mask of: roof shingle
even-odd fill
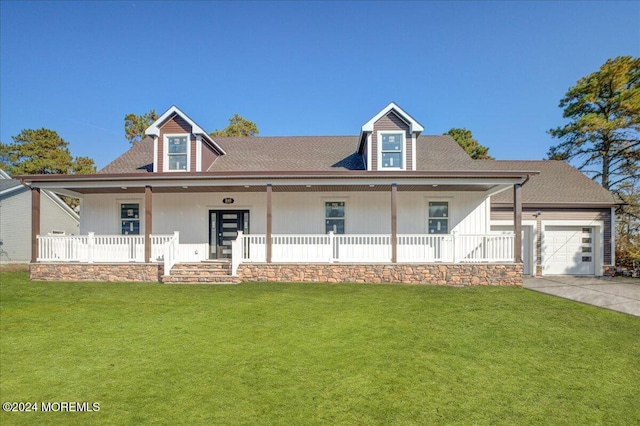
[[[417,138],[416,151],[417,170],[432,171],[540,171],[539,175],[533,176],[522,189],[522,202],[531,204],[582,203],[616,204],[611,193],[563,161],[529,161],[473,160],[466,153],[450,136],[421,136]],[[365,170],[363,159],[357,152],[359,136],[299,136],[295,137],[218,137],[214,140],[227,153],[216,159],[207,171],[234,172],[259,172],[355,170]],[[148,136],[103,168],[99,173],[119,174],[124,173],[148,173],[153,171],[153,139]],[[512,191],[504,191],[492,197],[492,203],[512,203]]]

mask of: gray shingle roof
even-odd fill
[[[490,166],[494,165],[507,170],[535,170],[541,173],[532,177],[522,188],[522,197],[523,203],[537,204],[574,203],[595,203],[616,204],[611,193],[579,171],[563,161],[546,160],[542,161],[523,161],[477,160],[482,163],[486,163]],[[492,197],[492,203],[512,203],[513,197],[513,192],[508,190],[500,193]]]
[[[341,170],[364,170],[365,167],[360,156],[356,154],[358,136],[307,136],[303,137],[223,137],[214,139],[222,147],[226,154],[217,159],[207,171],[304,171]]]
[[[215,140],[226,153],[215,161],[208,171],[300,171],[345,170],[364,170],[365,166],[361,158],[356,152],[359,140],[358,136],[300,136],[294,137],[217,137]],[[450,136],[420,136],[417,141],[416,153],[418,170],[474,170],[474,162]],[[99,173],[140,173],[151,172],[153,168],[153,140],[147,137],[99,171]]]
[[[505,170],[526,171],[539,171],[540,175],[532,177],[522,189],[523,203],[615,203],[611,194],[579,171],[562,161],[522,161],[472,160],[450,136],[420,136],[417,140],[416,150],[417,170],[434,171],[468,170],[493,171]],[[301,171],[362,170],[366,168],[357,152],[359,136],[301,136],[296,137],[220,137],[214,139],[227,154],[218,158],[208,170],[225,172],[238,171],[250,172],[267,171]],[[153,171],[153,140],[147,137],[102,169],[99,173],[148,173]],[[492,197],[492,203],[512,203],[512,191],[505,191]]]
[[[135,144],[123,154],[114,160],[98,172],[99,173],[117,174],[120,173],[145,173],[153,171],[153,139],[150,137],[145,137],[143,140]]]

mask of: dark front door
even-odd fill
[[[210,252],[209,259],[230,259],[232,251],[232,242],[236,239],[239,230],[246,234],[249,233],[249,211],[245,210],[211,210],[209,213],[210,218],[209,222],[210,226]]]

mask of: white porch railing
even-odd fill
[[[454,236],[449,234],[444,235],[418,234],[416,235],[399,235],[397,245],[397,257],[400,262],[445,262],[454,263]]]
[[[144,262],[144,236],[136,235],[96,235],[90,232],[86,235],[65,235],[37,236],[38,244],[38,256],[37,261],[46,262],[54,261],[59,262]],[[169,235],[151,235],[151,262],[158,262],[164,259],[164,244],[175,236]]]
[[[272,253],[271,262],[316,263],[349,262],[357,263],[366,262],[391,262],[391,235],[336,235],[330,233],[311,235],[273,235],[271,239]],[[456,234],[432,235],[397,235],[397,262],[438,262],[455,263],[474,262],[481,263],[514,262],[515,234],[461,235]],[[123,235],[97,235],[90,233],[84,236],[68,236],[64,235],[38,236],[38,261],[77,262],[144,262],[144,236]],[[206,258],[206,245],[192,244],[180,245],[178,232],[173,235],[151,235],[151,262],[164,262],[165,274],[179,261],[197,261]],[[244,235],[240,231],[232,246],[232,270],[235,275],[241,263],[266,262],[266,235]]]
[[[514,246],[515,238],[513,234],[477,235],[466,235],[448,234],[444,235],[423,234],[419,235],[397,235],[397,262],[487,263],[514,262]],[[391,235],[336,235],[330,233],[326,235],[272,235],[272,262],[312,263],[331,262],[391,262]],[[232,271],[235,275],[240,263],[257,263],[266,262],[266,235],[244,235],[240,232],[233,244],[232,253]]]

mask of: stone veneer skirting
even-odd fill
[[[90,263],[32,263],[30,266],[30,280],[58,281],[96,281],[119,282],[159,282],[162,274],[162,265],[155,263],[118,263],[114,264]]]
[[[238,276],[242,282],[311,282],[334,283],[344,282],[365,283],[402,283],[464,286],[487,285],[505,286],[522,285],[523,265],[519,264],[274,264],[259,263],[239,265]],[[34,280],[57,281],[96,281],[119,282],[161,282],[162,264],[121,263],[117,264],[85,263],[36,263],[30,265],[30,278]]]
[[[238,275],[243,282],[312,282],[335,283],[344,282],[367,283],[399,283],[465,286],[487,285],[502,286],[522,286],[523,264],[517,264],[272,264],[260,263],[258,264],[241,264],[238,269]]]

